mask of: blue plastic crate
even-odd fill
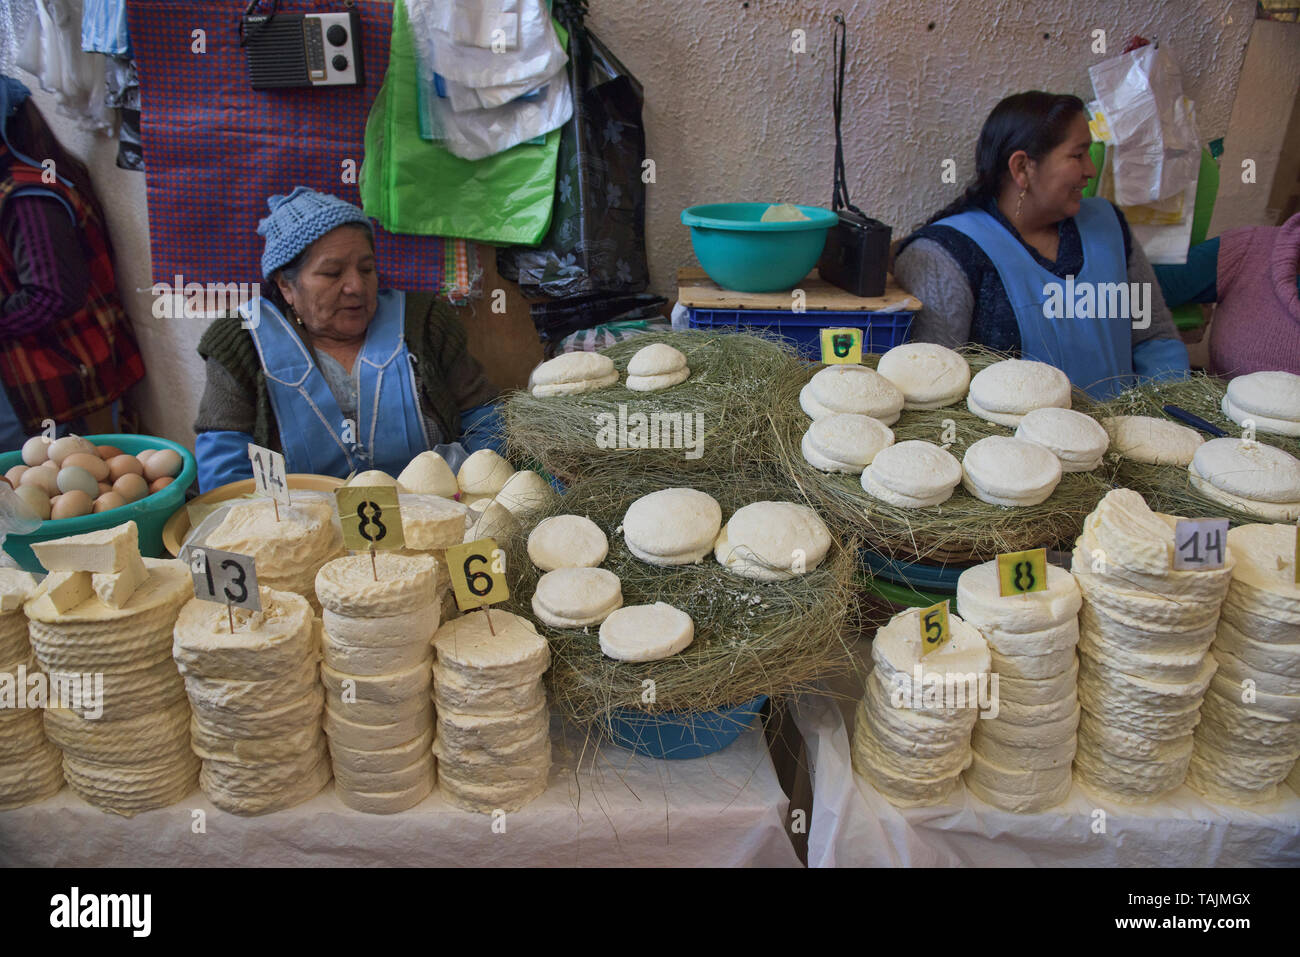
[[[778,334],[792,343],[804,357],[819,362],[821,354],[820,330],[824,328],[860,328],[863,332],[863,353],[882,353],[909,340],[914,313],[909,311],[893,312],[849,312],[817,310],[798,313],[787,310],[759,310],[749,309],[727,310],[688,307],[690,328],[717,331],[751,331],[755,329],[765,329]]]

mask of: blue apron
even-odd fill
[[[412,361],[404,341],[404,293],[392,289],[379,292],[377,311],[366,332],[365,343],[357,359],[358,407],[352,442],[348,442],[343,415],[308,347],[283,314],[264,297],[240,308],[247,320],[255,303],[260,309],[259,320],[248,322],[268,385],[270,400],[277,419],[287,471],[342,476],[359,470],[378,469],[396,475],[413,457],[429,448],[417,395]]]
[[[1063,308],[1067,284],[1039,264],[1021,242],[987,211],[968,210],[935,223],[956,229],[978,244],[995,266],[1015,314],[1020,334],[1022,358],[1043,361],[1063,370],[1071,381],[1096,399],[1107,400],[1137,381],[1134,374],[1131,317],[1087,318],[1046,317],[1044,308],[1047,297],[1044,287],[1052,284],[1062,288]],[[1129,283],[1122,231],[1113,209],[1104,198],[1084,198],[1074,220],[1081,236],[1084,263],[1081,273],[1074,277],[1075,288],[1090,283],[1095,291],[1102,283]]]

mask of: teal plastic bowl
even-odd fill
[[[197,466],[194,456],[182,445],[162,438],[127,434],[85,435],[95,445],[112,445],[131,455],[149,449],[165,448],[178,451],[183,463],[181,474],[170,485],[135,502],[111,511],[74,518],[44,521],[37,531],[26,535],[7,535],[3,549],[25,569],[37,574],[44,574],[45,570],[31,550],[31,544],[113,527],[134,519],[138,527],[140,553],[148,558],[165,555],[162,532],[167,519],[184,504],[186,492],[197,478]],[[0,454],[0,474],[21,463],[21,451]]]
[[[821,255],[829,229],[838,222],[837,213],[816,206],[796,206],[810,219],[797,222],[759,222],[771,203],[721,203],[692,206],[681,212],[681,221],[690,228],[693,249],[702,267],[712,280],[723,288],[743,292],[775,292],[794,289],[814,267]]]
[[[761,710],[768,697],[762,695],[745,704],[718,711],[693,713],[675,712],[648,714],[631,709],[620,709],[606,719],[604,729],[613,742],[638,754],[661,759],[691,759],[717,752],[728,746],[749,727],[753,719]]]

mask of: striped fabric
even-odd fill
[[[477,245],[461,240],[447,242],[445,269],[447,296],[451,303],[458,306],[467,304],[471,300],[482,296],[482,270]]]
[[[81,27],[81,42],[83,51],[114,55],[128,55],[130,51],[126,14],[126,0],[84,0]]]
[[[356,179],[364,154],[364,129],[371,103],[386,73],[393,4],[384,0],[355,0],[360,17],[366,87],[255,91],[250,88],[245,53],[239,46],[237,27],[248,0],[126,0],[130,32],[141,83],[141,134],[148,161],[147,190],[153,277],[172,284],[174,275],[199,284],[258,281],[262,242],[255,232],[269,196],[303,184],[361,205]],[[448,239],[391,234],[374,226],[382,286],[446,294]],[[280,0],[280,14],[337,10],[342,4],[320,0]],[[203,31],[205,53],[192,52],[195,30]]]
[[[650,333],[671,331],[671,324],[666,321],[639,320],[603,324],[578,331],[563,339],[558,346],[557,352],[597,351],[627,340]]]

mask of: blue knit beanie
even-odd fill
[[[272,274],[282,266],[291,261],[305,248],[330,231],[344,224],[356,223],[365,227],[373,239],[373,230],[369,219],[361,209],[335,196],[319,192],[304,186],[298,186],[288,195],[273,195],[268,200],[270,215],[260,221],[257,232],[267,239],[261,259],[263,278],[269,281]]]

